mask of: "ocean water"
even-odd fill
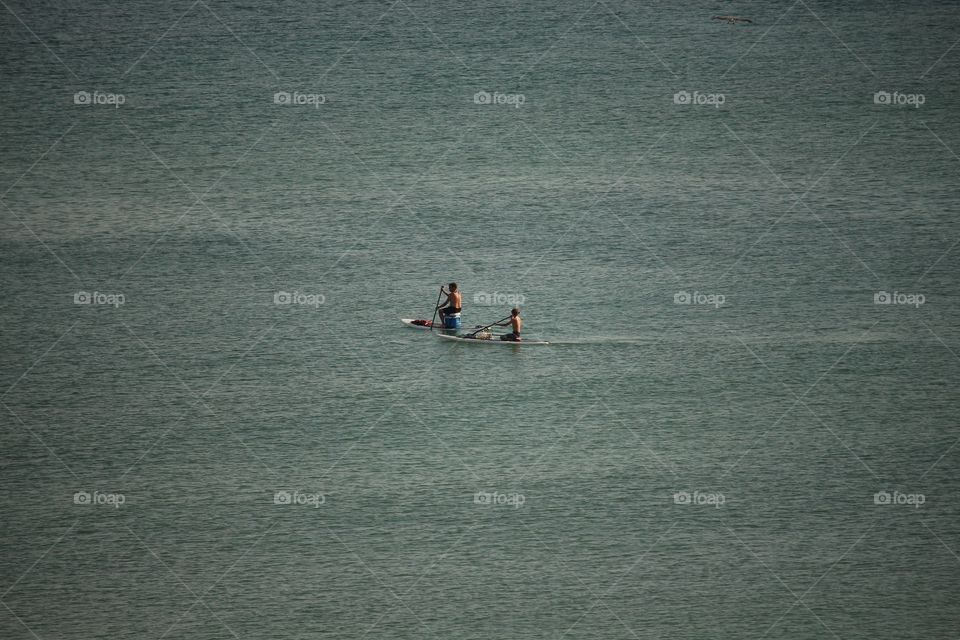
[[[759,3],[497,2],[135,2],[70,5],[16,0],[0,11],[0,288],[0,426],[0,638],[955,638],[960,627],[960,531],[957,506],[960,234],[957,8],[954,3],[798,2]],[[497,321],[521,302],[527,335],[552,341],[549,347],[458,345],[400,325],[399,317],[430,317],[440,284],[460,283],[467,326]],[[711,20],[717,14],[748,17],[749,25]]]

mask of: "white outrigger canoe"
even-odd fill
[[[551,343],[544,341],[530,340],[512,341],[501,341],[496,333],[487,338],[474,337],[469,335],[458,335],[447,333],[443,333],[443,326],[438,322],[434,324],[431,320],[400,318],[401,322],[406,326],[416,329],[428,329],[435,328],[440,331],[437,335],[441,338],[460,342],[477,343],[485,343],[505,345],[547,345]],[[478,324],[476,328],[480,328],[483,326]]]
[[[444,329],[440,322],[433,322],[429,320],[419,319],[401,318],[400,321],[406,326],[416,329],[426,329],[428,330],[432,328],[443,331]],[[473,328],[480,329],[482,325],[477,325]]]
[[[448,340],[461,342],[487,344],[508,345],[520,346],[521,345],[550,345],[548,341],[529,340],[513,341],[507,341],[501,340],[496,336],[485,338],[480,338],[467,335],[460,336],[440,333],[438,337]]]
[[[429,320],[401,318],[401,322],[406,326],[417,329],[429,329],[433,328],[434,323]],[[436,328],[442,329],[442,325],[439,323],[435,323],[437,324]]]

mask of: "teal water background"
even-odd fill
[[[796,2],[766,3],[488,2],[460,5],[401,2],[8,3],[0,14],[0,288],[0,417],[0,636],[7,638],[954,638],[960,626],[957,413],[960,129],[958,10],[954,3]],[[529,334],[555,343],[535,349],[452,344],[400,325],[400,317],[430,317],[439,285],[454,279],[464,289],[466,324],[496,321],[520,298]],[[77,292],[123,295],[123,304],[75,304]],[[123,104],[75,104],[76,92],[122,95]],[[323,104],[276,104],[276,92],[322,96]],[[522,95],[523,104],[477,104],[476,93]],[[477,492],[522,497],[522,504],[476,504]],[[318,304],[275,304],[280,292],[313,295]],[[876,91],[923,104],[877,104]],[[710,20],[717,13],[747,16],[752,25]],[[295,492],[301,504],[275,504],[279,492]],[[684,93],[723,104],[683,104]]]

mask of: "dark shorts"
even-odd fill
[[[513,332],[500,336],[500,341],[514,341],[518,342],[521,341],[520,334]]]
[[[444,315],[452,314],[461,312],[461,308],[455,307],[444,307],[439,309],[439,312]]]

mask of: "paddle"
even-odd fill
[[[483,330],[509,319],[512,317],[512,313],[511,315],[482,327],[471,333],[466,337],[471,337]]]
[[[441,285],[437,300],[435,307],[433,318],[431,322],[430,330],[431,332],[435,323],[437,312],[439,308],[440,299],[443,294],[443,286]]]

